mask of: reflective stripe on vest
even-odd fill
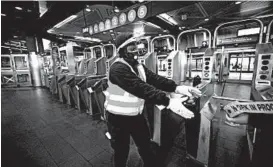
[[[111,83],[108,77],[108,88],[104,93],[106,97],[106,100],[104,105],[106,110],[114,114],[132,116],[137,115],[141,113],[144,107],[144,100],[137,97],[124,90],[118,86]],[[146,81],[146,77],[144,69],[142,65],[138,66],[139,77],[144,81]],[[136,73],[130,65],[124,60],[120,58],[118,58],[113,64],[116,62],[120,62],[127,65],[131,70],[132,72],[136,74]]]

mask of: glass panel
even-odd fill
[[[26,58],[25,56],[15,56],[14,58],[15,68],[18,70],[27,69],[28,67],[28,63],[27,65],[28,61],[27,63]]]
[[[90,59],[91,57],[91,50],[90,49],[86,49],[84,52],[84,55],[86,59]]]
[[[101,49],[100,47],[95,47],[94,49],[93,47],[94,53],[94,57],[98,59],[99,58],[102,56]]]
[[[104,47],[105,54],[107,58],[108,59],[112,57],[114,53],[114,49],[112,45],[108,45]]]
[[[17,82],[19,83],[23,83],[31,81],[30,80],[29,75],[27,74],[17,74]]]
[[[160,53],[161,54],[165,54],[170,52],[174,50],[174,42],[172,38],[168,37],[169,38],[160,38],[155,40],[153,44],[154,46],[154,52]]]
[[[10,57],[1,57],[1,67],[4,68],[11,68],[11,61]]]
[[[201,77],[202,77],[202,65],[203,59],[201,58],[197,58],[193,59],[191,64],[192,68],[191,73],[192,71],[192,77],[194,77],[198,75]]]

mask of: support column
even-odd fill
[[[40,71],[41,69],[40,64],[38,59],[37,50],[38,50],[36,42],[36,38],[33,36],[28,36],[30,37],[26,37],[26,41],[27,47],[29,54],[29,63],[31,76],[32,86],[37,87],[42,86],[41,74]]]

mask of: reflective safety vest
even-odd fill
[[[133,95],[121,88],[117,85],[111,83],[111,82],[108,75],[108,86],[109,86],[106,91],[104,91],[105,97],[106,95],[106,100],[104,104],[105,109],[109,112],[118,115],[134,116],[142,113],[142,111],[144,107],[144,100],[137,97]],[[145,82],[146,82],[146,77],[144,69],[142,65],[139,65],[138,68],[139,77]],[[132,72],[136,74],[136,73],[133,69],[124,59],[120,58],[118,58],[113,64],[117,62],[120,62],[126,65],[130,68]]]

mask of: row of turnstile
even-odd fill
[[[224,75],[228,57],[232,53],[250,53],[255,55],[254,68],[253,75],[250,80],[252,91],[252,99],[261,101],[266,100],[272,100],[272,71],[273,53],[272,40],[267,40],[262,43],[263,31],[263,23],[257,19],[251,19],[226,23],[219,25],[214,32],[214,36],[213,45],[211,44],[212,38],[210,31],[203,28],[192,30],[184,31],[178,36],[177,40],[171,35],[163,35],[152,38],[147,36],[129,40],[127,43],[139,41],[145,46],[139,53],[139,62],[144,64],[152,71],[167,78],[172,79],[179,85],[184,84],[198,87],[202,91],[203,96],[196,100],[194,105],[187,105],[191,110],[195,112],[195,118],[186,122],[186,128],[190,135],[187,136],[188,146],[188,150],[192,156],[208,166],[210,157],[209,152],[208,140],[201,135],[204,131],[200,132],[200,126],[203,126],[201,118],[206,120],[208,125],[216,111],[208,111],[204,112],[203,109],[214,110],[208,106],[209,102],[214,94],[214,87],[215,81],[222,82],[225,80]],[[56,75],[56,88],[54,92],[58,97],[61,102],[71,105],[80,110],[86,111],[92,115],[99,114],[104,116],[104,98],[102,92],[107,86],[105,78],[110,66],[117,57],[118,48],[111,44],[106,46],[110,48],[108,51],[101,45],[85,49],[85,58],[76,64],[77,73],[73,74],[66,73]],[[166,120],[162,114],[165,108],[161,106],[151,106],[154,111],[150,116],[152,125],[153,141],[164,146],[164,142],[172,143],[174,139],[167,140],[162,136],[163,130],[167,128],[162,126],[162,121]],[[201,59],[201,68],[197,70],[196,66],[191,61]],[[193,75],[195,69],[202,80],[195,82]],[[176,121],[173,123],[179,125],[184,120],[178,116],[174,116]],[[233,28],[230,34],[226,34],[226,29],[230,28],[237,24],[237,30]],[[250,35],[248,31],[254,28],[259,28],[258,32]],[[207,113],[210,113],[211,118],[209,119]],[[270,36],[270,28],[268,28],[268,33]],[[239,79],[236,84],[241,84]],[[242,26],[246,29],[244,32]],[[268,27],[272,27],[272,23]]]

